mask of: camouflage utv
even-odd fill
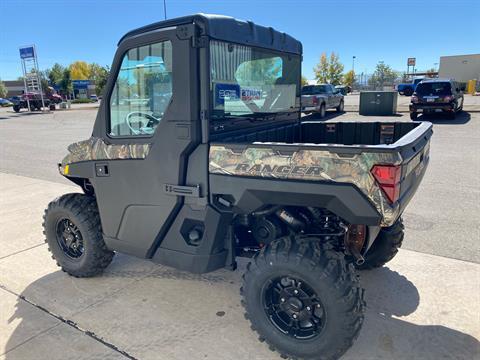
[[[50,251],[63,270],[76,278],[98,275],[109,265],[115,252],[122,252],[195,273],[204,273],[223,268],[236,269],[237,257],[250,257],[241,289],[246,316],[259,336],[284,357],[308,359],[337,359],[346,351],[357,337],[363,322],[365,305],[356,270],[379,267],[394,257],[403,239],[402,213],[419,186],[429,160],[429,148],[432,126],[425,122],[330,123],[302,121],[300,92],[302,44],[284,32],[227,17],[200,14],[156,23],[130,32],[120,40],[91,138],[69,146],[69,153],[58,167],[62,175],[82,188],[83,193],[65,195],[50,203],[45,213],[44,228]]]

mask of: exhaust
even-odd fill
[[[345,230],[344,243],[346,248],[350,254],[354,258],[356,266],[359,266],[365,263],[365,259],[361,253],[365,242],[366,236],[366,229],[365,225],[359,225],[351,224],[347,226],[342,224],[343,229]]]

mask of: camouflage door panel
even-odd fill
[[[133,159],[144,159],[148,155],[151,145],[152,144],[106,144],[102,138],[91,137],[90,139],[71,144],[68,148],[69,153],[62,161],[60,171],[68,164],[84,161],[92,160]]]

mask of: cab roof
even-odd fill
[[[119,40],[118,46],[127,39],[139,35],[164,28],[194,23],[201,25],[205,32],[201,35],[206,35],[214,39],[275,50],[297,54],[302,54],[302,43],[285,33],[275,30],[271,27],[266,27],[257,25],[250,21],[239,20],[228,16],[198,13],[198,14],[191,15],[158,22],[138,28],[127,33]]]

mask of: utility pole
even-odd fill
[[[163,0],[164,10],[164,17],[166,21],[167,19],[166,4],[166,0]]]
[[[353,56],[352,59],[352,70],[354,73],[354,68],[356,56]]]

